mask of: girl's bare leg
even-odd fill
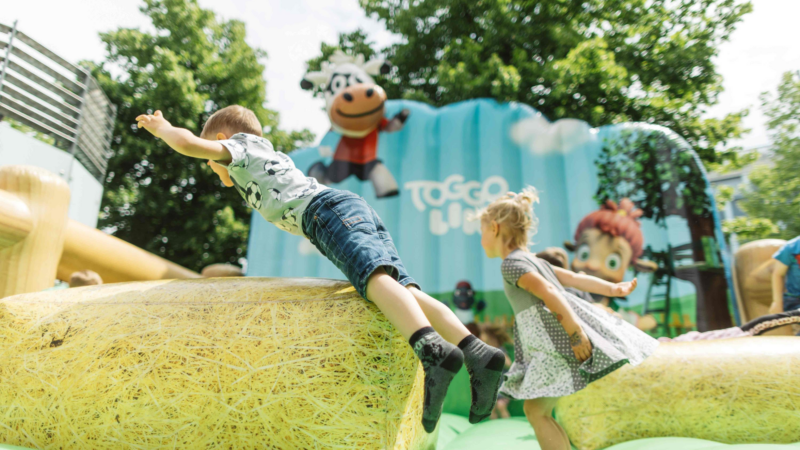
[[[524,404],[524,411],[526,416],[533,428],[540,446],[542,450],[570,450],[570,443],[565,431],[560,426],[552,417],[552,412],[558,399],[556,398],[537,398],[539,399],[526,400]]]

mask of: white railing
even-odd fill
[[[0,115],[13,119],[53,138],[57,146],[71,153],[101,184],[106,172],[117,106],[112,104],[88,70],[65,60],[18,30],[15,22],[12,28],[0,23]]]

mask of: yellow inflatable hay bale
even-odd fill
[[[433,449],[437,433],[427,435],[421,427],[423,372],[409,346],[372,304],[361,299],[348,284],[332,280],[234,278],[226,279],[163,281],[98,286],[10,297],[0,301],[0,442],[28,447],[74,449],[166,448],[201,449],[225,448],[312,449]]]
[[[581,450],[602,449],[618,443],[642,438],[670,436],[696,438],[731,444],[758,443],[794,443],[800,440],[800,337],[753,337],[721,340],[661,344],[655,354],[637,367],[626,366],[575,394],[561,399],[557,406],[556,415],[575,446]]]

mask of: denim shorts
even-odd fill
[[[304,234],[318,250],[339,268],[362,297],[366,298],[367,281],[373,272],[381,267],[403,286],[413,285],[419,289],[419,285],[408,275],[401,261],[391,237],[378,215],[363,198],[348,191],[333,189],[327,189],[314,197],[303,214],[302,225]]]

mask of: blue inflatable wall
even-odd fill
[[[485,257],[480,244],[479,222],[467,220],[471,214],[508,190],[517,191],[530,184],[540,190],[541,201],[534,209],[540,223],[531,248],[534,252],[572,240],[580,219],[599,207],[595,195],[598,189],[597,160],[604,142],[626,129],[639,128],[671,133],[665,129],[642,124],[620,124],[591,129],[583,122],[568,119],[551,123],[530,106],[516,104],[500,104],[492,100],[479,99],[450,105],[439,109],[412,101],[388,101],[385,116],[391,117],[403,108],[410,110],[410,116],[404,128],[397,133],[381,133],[377,153],[397,180],[400,187],[400,196],[376,199],[370,182],[363,182],[352,176],[333,187],[349,190],[363,196],[382,217],[393,237],[401,257],[411,275],[431,294],[446,297],[460,280],[468,280],[476,291],[485,293],[503,291],[499,259],[491,260]],[[342,274],[304,239],[281,231],[265,221],[256,212],[252,219],[248,252],[248,276],[310,277],[343,278]],[[646,219],[641,222],[646,244],[657,250],[691,241],[686,219],[670,215],[662,226]],[[297,167],[304,171],[317,161],[331,162],[326,150],[335,149],[341,135],[331,131],[322,140],[320,146],[299,150],[290,154]],[[690,301],[695,291],[691,283],[674,279],[671,297]],[[640,276],[640,288],[628,299],[627,306],[633,307],[642,303],[647,289],[647,279]],[[717,240],[724,245],[718,221],[715,216]]]

